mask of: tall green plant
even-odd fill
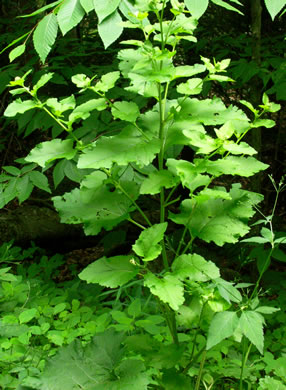
[[[72,81],[78,88],[83,97],[78,104],[74,96],[59,100],[55,98],[41,99],[39,90],[54,76],[48,72],[31,88],[25,82],[26,75],[11,82],[13,95],[27,94],[29,99],[18,98],[7,107],[4,115],[10,117],[35,109],[45,110],[62,128],[66,136],[41,143],[34,148],[24,160],[29,165],[36,164],[44,170],[53,167],[53,180],[57,185],[64,177],[64,163],[73,162],[81,185],[68,193],[52,198],[63,223],[83,224],[86,235],[96,235],[104,229],[110,231],[124,221],[134,224],[139,233],[129,255],[103,257],[91,264],[78,275],[88,283],[96,283],[109,288],[121,288],[137,279],[157,300],[170,332],[170,339],[177,348],[187,348],[178,331],[181,319],[187,329],[191,329],[196,318],[198,331],[193,341],[194,346],[198,332],[203,330],[209,334],[198,355],[194,349],[184,357],[180,375],[185,375],[202,353],[201,364],[196,386],[199,390],[205,356],[208,350],[230,336],[244,337],[263,353],[263,321],[257,301],[245,303],[237,287],[221,278],[218,266],[195,252],[195,245],[203,241],[221,246],[227,243],[234,243],[250,231],[247,222],[254,214],[254,208],[262,199],[261,195],[242,189],[239,181],[228,188],[219,185],[221,175],[249,177],[268,167],[253,157],[257,152],[242,140],[251,129],[262,126],[273,127],[274,121],[262,119],[263,113],[276,111],[280,107],[271,103],[266,95],[259,109],[255,109],[245,101],[241,102],[254,112],[254,121],[250,121],[243,111],[232,105],[227,106],[217,97],[205,99],[198,98],[206,81],[231,81],[224,73],[230,60],[212,63],[208,58],[202,58],[202,64],[191,65],[179,64],[176,55],[181,40],[195,41],[193,34],[197,21],[190,16],[183,3],[164,0],[136,2],[137,8],[122,25],[126,28],[139,29],[142,38],[120,41],[128,47],[118,52],[119,70],[91,78],[83,74],[73,76]],[[99,111],[107,133],[99,133],[95,141],[85,143],[77,130],[78,124],[87,119],[93,111]],[[11,172],[14,179],[26,177],[29,183],[31,172]],[[179,159],[183,148],[189,151],[190,160]],[[169,379],[156,378],[157,384],[172,380],[169,374]],[[116,82],[122,92],[112,95]],[[149,212],[150,204],[157,206],[154,213]],[[147,388],[146,376],[140,388]],[[33,166],[32,171],[45,176]],[[107,132],[112,125],[112,133]]]

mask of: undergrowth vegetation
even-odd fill
[[[6,207],[12,201],[21,203],[29,199],[36,188],[48,193],[63,223],[82,226],[86,235],[99,236],[104,248],[103,255],[86,266],[70,268],[68,278],[60,278],[66,260],[63,255],[48,256],[36,246],[23,250],[8,242],[0,248],[1,261],[0,386],[6,390],[116,390],[285,389],[286,371],[285,282],[279,272],[269,279],[272,263],[284,264],[286,233],[275,227],[275,215],[279,198],[285,187],[283,176],[276,182],[270,175],[275,201],[266,213],[259,207],[264,197],[256,191],[249,178],[268,169],[269,165],[255,157],[259,151],[249,144],[250,135],[275,126],[274,118],[281,106],[269,98],[270,90],[265,89],[259,102],[243,99],[230,101],[214,94],[215,88],[232,88],[238,67],[230,67],[231,59],[202,57],[189,65],[180,50],[186,43],[196,45],[195,31],[199,20],[208,7],[208,1],[200,2],[168,0],[113,1],[104,6],[92,1],[55,1],[27,16],[32,17],[48,11],[32,30],[10,44],[26,41],[9,52],[11,62],[26,52],[27,39],[32,35],[36,52],[44,64],[56,38],[59,27],[64,36],[80,23],[85,14],[95,10],[98,21],[97,29],[105,48],[120,38],[120,47],[112,52],[113,61],[110,67],[77,67],[63,77],[56,62],[46,71],[44,66],[34,79],[29,68],[9,81],[11,98],[4,112],[8,124],[17,123],[19,134],[31,135],[38,127],[47,132],[40,142],[36,140],[28,153],[9,165],[4,165],[0,185],[1,190],[0,207]],[[227,273],[218,252],[230,257],[232,248],[234,260],[227,262],[233,272]],[[67,85],[72,93],[58,94],[52,83]],[[230,10],[241,12],[227,1],[212,1]],[[68,178],[73,182],[68,190],[56,192]],[[273,18],[283,7],[274,9],[265,2]]]

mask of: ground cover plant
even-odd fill
[[[72,283],[57,286],[50,278],[62,263],[62,257],[42,258],[33,266],[4,267],[1,272],[2,288],[2,387],[9,389],[125,389],[172,389],[212,389],[285,388],[283,345],[274,350],[270,340],[284,334],[279,308],[284,302],[267,302],[260,291],[260,282],[272,258],[285,262],[285,255],[280,247],[285,241],[285,233],[275,234],[273,227],[273,212],[270,217],[263,216],[261,234],[244,240],[248,244],[264,244],[250,253],[249,258],[257,258],[259,275],[256,282],[230,281],[221,276],[220,268],[203,248],[235,243],[250,232],[249,221],[254,215],[263,197],[244,188],[242,178],[252,176],[268,167],[254,157],[258,152],[245,141],[246,136],[257,128],[271,128],[276,124],[266,116],[280,109],[265,93],[257,108],[243,99],[239,103],[251,112],[251,118],[235,105],[227,105],[216,96],[205,98],[201,96],[205,83],[234,82],[226,73],[230,59],[217,61],[202,57],[200,63],[185,65],[176,55],[182,40],[194,42],[197,21],[208,5],[193,7],[191,2],[161,1],[116,2],[111,8],[95,9],[99,20],[99,32],[106,47],[119,37],[123,29],[137,30],[136,39],[123,39],[112,70],[99,75],[75,74],[70,78],[75,90],[73,95],[62,98],[46,96],[44,91],[56,73],[46,72],[34,83],[29,83],[30,71],[9,82],[13,99],[3,114],[10,119],[19,114],[24,117],[37,110],[49,116],[57,125],[49,139],[36,145],[25,158],[15,161],[19,165],[5,166],[1,177],[2,207],[15,198],[22,202],[29,198],[34,186],[51,193],[51,177],[56,188],[72,169],[78,185],[70,191],[52,198],[63,223],[82,224],[86,235],[97,235],[107,231],[111,240],[124,229],[134,239],[124,253],[106,254],[87,266]],[[93,2],[77,3],[73,19],[69,19],[67,5],[56,2],[44,9],[60,5],[40,22],[34,34],[35,46],[43,62],[53,43],[58,22],[63,34],[75,26],[82,17],[78,3],[88,12],[93,8]],[[264,328],[267,315],[276,313],[272,325],[278,331],[268,339],[268,352],[264,355]],[[49,40],[40,41],[42,28],[51,24]],[[22,44],[9,54],[12,59],[22,53],[25,48]],[[277,194],[273,211],[284,184],[273,181]],[[232,177],[222,186],[221,177]],[[3,246],[3,253],[9,253],[11,248]],[[4,255],[3,262],[10,262],[9,256]],[[26,256],[18,252],[16,260]]]

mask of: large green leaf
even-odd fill
[[[189,279],[190,281],[204,282],[209,280],[218,278],[220,275],[219,270],[215,264],[211,261],[207,261],[201,256],[197,254],[188,254],[186,255],[182,255],[175,259],[172,265],[172,269],[175,276],[181,280]]]
[[[167,222],[164,223],[156,224],[142,231],[139,237],[136,241],[132,248],[138,256],[142,257],[143,261],[148,261],[156,259],[160,255],[162,248],[160,244],[158,244],[162,241],[165,232],[167,228]]]
[[[223,340],[231,336],[232,336],[238,325],[239,320],[236,312],[227,311],[221,312],[215,314],[211,322],[208,333],[207,342],[207,350],[211,349],[211,348],[219,343]]]
[[[207,186],[211,182],[211,178],[207,175],[201,174],[201,168],[190,162],[183,160],[168,159],[167,162],[168,169],[175,175],[177,175],[181,179],[182,185],[188,188],[192,192],[198,188],[202,186]]]
[[[254,311],[243,311],[239,321],[239,325],[243,333],[249,340],[252,344],[254,344],[261,354],[263,354],[264,339],[263,330],[263,326],[264,320],[262,316],[258,313]]]
[[[94,0],[80,0],[81,5],[84,9],[86,13],[89,13],[90,11],[94,10]]]
[[[122,131],[119,135],[108,137],[103,136],[88,149],[79,157],[78,168],[93,168],[97,169],[102,168],[111,168],[114,162],[120,165],[126,165],[131,162],[136,162],[140,167],[151,163],[160,149],[160,143],[158,139],[153,139],[149,141],[144,139],[137,129],[133,126],[129,126]]]
[[[67,159],[71,159],[76,155],[76,151],[73,147],[73,141],[69,139],[67,140],[53,139],[53,140],[40,143],[33,149],[25,159],[26,161],[30,162],[34,162],[43,167],[50,162],[54,161],[54,160],[63,158]]]
[[[132,102],[122,101],[118,102],[115,102],[112,107],[111,111],[114,118],[118,118],[125,121],[131,122],[135,122],[138,117],[139,117],[140,113],[139,109],[136,103]]]
[[[22,114],[29,110],[30,110],[37,107],[37,104],[32,100],[28,100],[22,101],[21,98],[18,98],[7,106],[6,110],[4,112],[4,116],[8,117],[12,117],[19,113],[20,114]]]
[[[49,106],[56,115],[61,115],[63,112],[74,109],[76,102],[74,96],[75,95],[72,95],[68,97],[60,100],[59,102],[57,98],[50,98],[46,101],[46,105]]]
[[[105,18],[106,18],[113,13],[114,13],[119,6],[121,0],[110,0],[107,2],[95,0],[93,0],[94,9],[97,15],[100,24]]]
[[[64,0],[58,11],[57,16],[58,23],[63,35],[64,35],[73,28],[78,25],[80,21],[81,21],[85,14],[85,12],[82,6],[81,5],[80,0]]]
[[[241,142],[238,144],[235,143],[231,141],[227,141],[223,143],[223,148],[231,153],[236,155],[241,154],[252,155],[257,154],[257,151],[245,142]]]
[[[197,74],[205,72],[206,68],[205,65],[201,64],[195,64],[191,66],[189,65],[185,65],[177,66],[175,69],[175,74],[174,78],[189,77],[191,77]]]
[[[58,24],[56,15],[54,13],[50,13],[44,17],[39,23],[36,28],[33,35],[33,40],[35,49],[39,56],[42,62],[44,63],[56,39],[57,34],[58,30]]]
[[[64,194],[62,197],[53,197],[54,204],[59,212],[62,222],[67,223],[75,224],[84,223],[84,230],[87,235],[96,235],[103,229],[110,230],[115,226],[129,217],[129,213],[132,203],[120,190],[110,191],[109,187],[105,185],[102,185],[95,189],[82,188],[81,190],[75,188],[72,192]],[[127,193],[136,200],[136,183],[129,183],[124,187]]]
[[[189,11],[191,12],[192,16],[198,19],[204,14],[208,6],[209,0],[184,0],[184,2]]]
[[[120,14],[116,11],[114,11],[114,12],[102,21],[98,26],[98,32],[103,42],[105,49],[118,39],[123,31],[123,27],[121,25],[122,20]]]
[[[182,282],[178,279],[170,274],[166,274],[163,278],[159,278],[155,276],[155,275],[151,273],[147,273],[144,277],[144,284],[149,288],[152,293],[160,298],[160,300],[170,305],[173,310],[178,310],[180,306],[184,303],[184,288]]]
[[[192,78],[187,81],[187,82],[179,84],[177,87],[177,92],[184,95],[197,95],[201,93],[203,86],[203,80],[199,78]]]
[[[42,383],[41,390],[118,390],[122,389],[127,390],[134,390],[134,382],[136,385],[136,390],[146,390],[150,381],[147,375],[143,362],[135,359],[129,359],[125,357],[126,351],[122,344],[125,337],[121,334],[116,334],[113,330],[109,330],[104,333],[96,335],[92,341],[84,347],[78,340],[68,346],[60,349],[58,354],[49,360],[43,373],[40,378]]]
[[[269,165],[263,163],[252,157],[232,156],[228,156],[223,159],[218,159],[214,161],[212,160],[208,160],[203,164],[207,172],[215,176],[219,176],[223,174],[244,176],[247,177],[251,176],[260,171],[266,169]]]
[[[86,281],[88,283],[97,283],[103,286],[111,288],[115,288],[124,285],[136,276],[139,270],[139,269],[132,261],[132,256],[115,256],[110,258],[102,257],[86,267],[79,275],[79,278]]]
[[[234,243],[238,241],[239,237],[243,236],[248,233],[249,229],[246,223],[249,218],[254,215],[253,206],[257,204],[262,200],[262,196],[240,189],[238,185],[234,185],[229,194],[232,200],[222,199],[210,199],[204,196],[201,199],[199,195],[196,199],[186,199],[181,204],[181,214],[176,214],[170,213],[170,217],[175,223],[182,224],[188,227],[193,238],[198,237],[208,242],[212,241],[221,246],[225,243]]]
[[[91,99],[88,101],[76,107],[69,116],[69,121],[71,125],[74,122],[78,119],[84,120],[88,118],[90,116],[90,112],[94,110],[101,111],[105,110],[106,108],[106,101],[103,97],[98,99]]]
[[[224,104],[220,99],[215,97],[212,99],[205,99],[201,100],[194,98],[186,98],[188,99],[180,98],[179,97],[178,102],[181,106],[181,109],[175,117],[181,120],[187,118],[195,123],[198,122],[208,126],[211,125],[222,125],[226,122],[232,120],[245,121],[249,122],[249,120],[244,112],[236,107],[231,105],[227,107]]]
[[[267,375],[263,378],[260,378],[259,381],[259,385],[258,390],[270,390],[268,389],[275,390],[286,390],[286,386],[279,380],[273,378]]]
[[[283,8],[286,4],[286,0],[265,0],[265,4],[267,9],[271,16],[272,20],[274,20],[274,19]]]
[[[160,170],[162,171],[157,171],[150,173],[148,177],[143,181],[140,189],[140,193],[143,194],[149,194],[153,195],[157,193],[159,193],[162,188],[171,188],[176,185],[179,181],[179,178],[175,177],[170,171],[164,170]]]

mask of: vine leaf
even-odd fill
[[[162,241],[165,232],[167,228],[167,222],[164,223],[156,224],[142,231],[139,237],[136,241],[132,248],[137,255],[143,258],[143,261],[150,261],[155,259],[161,254],[162,248],[160,244],[158,244]]]
[[[65,0],[61,6],[57,14],[57,19],[58,23],[63,35],[64,35],[73,28],[78,25],[79,22],[81,21],[85,14],[85,12],[83,8],[80,3],[80,0]]]
[[[136,265],[132,263],[132,256],[116,256],[109,258],[103,257],[90,264],[79,274],[79,278],[86,281],[88,283],[97,283],[103,286],[111,288],[115,288],[124,285],[136,276],[139,270],[139,269]]]
[[[33,34],[33,40],[35,49],[41,59],[42,63],[44,63],[56,39],[57,34],[58,30],[58,25],[57,18],[54,13],[50,13],[43,18],[39,23]]]

